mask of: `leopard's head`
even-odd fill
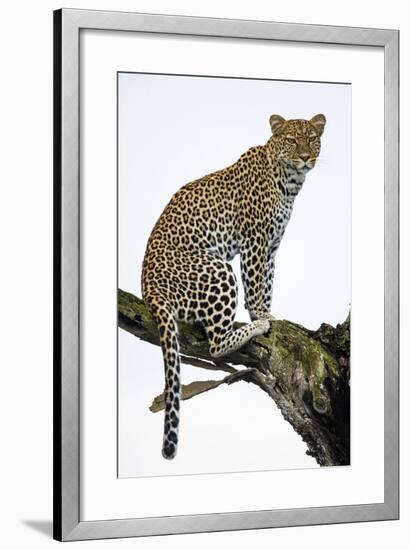
[[[323,114],[318,114],[309,120],[300,119],[286,120],[279,115],[272,115],[270,118],[270,124],[273,135],[271,139],[273,144],[275,158],[297,171],[301,172],[305,172],[314,167],[320,151],[321,143],[321,136],[324,130],[326,119]]]

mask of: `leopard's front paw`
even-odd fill
[[[269,332],[270,328],[270,324],[268,320],[264,319],[260,319],[253,321],[255,328],[254,334],[252,335],[256,336],[263,335]]]
[[[265,320],[270,322],[276,320],[276,318],[269,312],[268,311],[259,309],[260,310],[254,310],[250,312],[250,316],[253,321],[256,320]]]

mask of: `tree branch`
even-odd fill
[[[335,327],[323,323],[317,332],[287,321],[274,321],[268,334],[253,339],[240,349],[216,361],[210,357],[205,333],[201,327],[179,323],[179,340],[183,362],[202,368],[230,372],[223,380],[196,381],[184,387],[185,394],[182,398],[187,399],[223,384],[242,379],[255,384],[272,398],[286,419],[307,444],[309,454],[315,458],[320,465],[344,465],[350,463],[350,424],[349,377],[350,321],[349,316],[344,323]],[[145,341],[159,346],[159,339],[155,322],[142,300],[126,292],[118,290],[118,323],[121,328]],[[160,410],[160,395],[152,403],[151,409]],[[246,370],[235,370],[231,365],[244,365]],[[237,328],[242,324],[236,323]]]
[[[242,370],[236,371],[220,380],[195,381],[186,385],[182,385],[182,392],[181,396],[182,400],[187,400],[197,395],[218,387],[223,384],[231,384],[240,380],[247,380],[249,373],[252,369],[244,369]],[[164,409],[165,405],[165,397],[163,391],[159,396],[155,397],[149,409],[153,412],[157,412]]]

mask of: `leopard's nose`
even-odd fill
[[[299,154],[300,159],[301,159],[305,162],[309,159],[310,155],[309,153],[305,152]]]

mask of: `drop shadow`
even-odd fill
[[[50,520],[22,520],[21,523],[26,526],[31,528],[42,534],[48,536],[46,537],[52,538],[53,530],[53,522]]]

